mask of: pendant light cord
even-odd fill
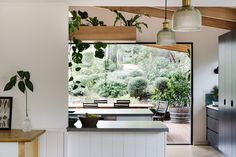
[[[165,0],[165,20],[167,20],[167,0]]]

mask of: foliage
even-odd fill
[[[215,100],[218,100],[219,95],[219,91],[218,86],[214,86],[211,92],[211,94],[213,94]]]
[[[131,97],[142,97],[144,94],[147,87],[147,83],[148,84],[146,79],[142,77],[137,77],[130,79],[130,80],[128,84],[128,90]]]
[[[98,116],[94,114],[90,114],[86,113],[85,116],[87,118],[95,119],[99,117]]]
[[[96,17],[90,17],[87,19],[86,20],[90,25],[95,26],[106,26],[103,21],[98,20],[98,18]]]
[[[73,90],[69,92],[73,93],[77,88],[82,87],[83,89],[84,85],[80,85],[80,81],[76,80],[75,79],[73,76],[73,71],[72,67],[75,67],[74,71],[78,72],[80,71],[82,67],[79,65],[81,65],[83,60],[83,56],[82,52],[86,50],[90,47],[90,44],[86,43],[84,43],[80,40],[76,39],[73,39],[73,43],[71,45],[72,52],[70,56],[69,69],[70,67],[71,73],[69,79],[69,85],[71,85],[72,83],[73,88],[70,88]],[[107,45],[105,43],[97,42],[99,43],[95,43],[94,46],[95,49],[94,56],[101,59],[104,57],[104,51]],[[76,65],[78,66],[75,66]]]
[[[158,78],[157,78],[155,83],[155,87],[162,92],[169,87],[167,85],[168,79],[169,78],[164,77],[160,77]]]
[[[22,71],[17,71],[17,74],[11,77],[9,82],[5,85],[4,90],[5,91],[11,90],[16,84],[17,82],[18,84],[18,88],[22,93],[27,94],[25,93],[27,89],[28,89],[33,92],[33,85],[31,81],[30,80],[30,73],[28,71],[24,71],[20,70]]]
[[[5,91],[11,90],[18,82],[18,88],[21,92],[25,94],[26,98],[26,117],[28,117],[28,104],[27,93],[27,89],[31,91],[32,93],[34,89],[34,88],[33,84],[30,79],[31,79],[30,72],[21,70],[19,71],[17,71],[17,73],[11,77],[9,82],[5,85],[4,90]]]
[[[96,17],[89,17],[88,13],[85,11],[83,12],[79,10],[78,13],[78,18],[79,16],[81,20],[80,21],[80,25],[84,26],[82,25],[100,26],[106,26],[103,21],[100,20]],[[87,24],[81,23],[83,22],[82,20],[86,21],[87,22],[89,23]],[[75,11],[71,11],[75,13],[77,12]]]
[[[83,75],[80,80],[83,85],[88,88],[92,88],[97,82],[103,78],[104,78],[103,74],[98,74],[94,73],[96,74],[87,75]]]
[[[69,85],[68,89],[69,87],[68,91],[69,89],[69,94],[75,96],[84,96],[85,94],[85,90],[86,90],[84,86],[82,88],[80,83],[75,83],[77,82],[73,83],[69,84]],[[77,88],[73,87],[76,86],[77,86]],[[80,89],[79,87],[80,85]]]
[[[127,88],[126,84],[120,81],[106,81],[108,82],[101,83],[98,87],[98,89],[97,89],[100,96],[105,97],[110,97],[115,98],[120,97],[126,94],[127,94]]]
[[[78,30],[80,25],[81,25],[81,16],[79,16],[79,15],[75,10],[70,12],[72,16],[70,21],[69,22],[69,33],[72,33]]]
[[[140,70],[134,70],[129,73],[129,77],[140,77],[144,75],[142,71]]]
[[[110,72],[115,72],[113,71],[117,70],[117,68],[115,64],[113,64],[115,63],[108,59],[106,60],[105,61],[105,70],[109,71]]]
[[[180,73],[175,73],[177,74],[172,75],[167,82],[167,87],[166,89],[162,91],[158,89],[155,89],[155,91],[152,97],[153,100],[163,100],[167,101],[174,107],[179,107],[186,106],[190,104],[190,95],[191,97],[190,83],[184,74]]]
[[[116,18],[114,22],[114,26],[116,25],[118,21],[121,21],[122,22],[124,26],[134,26],[139,30],[137,31],[142,32],[142,27],[140,26],[146,26],[144,27],[148,28],[148,26],[145,22],[141,22],[137,21],[144,15],[145,16],[149,16],[146,14],[139,14],[134,16],[127,20],[122,13],[116,10],[111,10],[116,14]]]
[[[139,99],[134,97],[132,97],[128,94],[124,95],[118,98],[121,100],[130,100],[131,104],[135,104],[139,103]]]
[[[72,52],[70,53],[69,54],[69,61],[68,65],[70,70],[69,82],[69,86],[74,86],[71,88],[69,88],[69,92],[72,93],[76,92],[76,89],[80,87],[84,87],[84,85],[81,85],[79,80],[76,80],[73,75],[75,71],[76,72],[78,72],[82,69],[81,65],[83,61],[83,56],[82,52],[90,48],[90,44],[86,43],[83,43],[81,40],[73,38],[70,42],[69,44]],[[83,12],[79,11],[77,12],[75,11],[71,11],[72,17],[70,21],[69,22],[69,33],[73,33],[74,31],[78,30],[80,25],[81,25],[81,19],[89,21],[93,23],[94,25],[94,22],[99,22],[101,25],[101,21],[97,21],[99,20],[96,18],[87,18],[89,17],[87,12]],[[101,59],[103,58],[105,53],[104,51],[107,45],[107,44],[100,42],[98,42],[94,44],[95,52],[94,51],[94,56]]]

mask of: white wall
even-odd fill
[[[205,116],[206,118],[205,111],[205,93],[210,92],[213,86],[218,84],[218,75],[213,74],[213,70],[218,66],[218,36],[228,31],[225,30],[207,27],[203,27],[203,28],[200,32],[188,33],[177,33],[177,42],[193,42],[193,72],[194,80],[193,84],[194,100],[193,104],[194,106],[194,114],[193,116],[194,120],[193,122],[194,126],[193,130],[194,144],[202,144],[206,143],[206,123]],[[144,17],[141,19],[148,24],[149,28],[147,29],[143,28],[143,33],[138,32],[137,37],[138,42],[155,42],[156,33],[162,28],[162,24],[163,20],[158,18],[148,18]],[[96,16],[103,20],[108,25],[113,25],[114,14],[107,10],[99,8],[89,7],[79,7],[82,10],[87,10],[90,16]],[[78,9],[78,7],[74,7],[70,7],[70,9]],[[126,14],[127,17],[132,16],[132,14]]]
[[[61,150],[63,151],[63,138],[63,132],[67,125],[67,103],[68,99],[67,88],[67,72],[68,68],[67,57],[68,26],[67,22],[68,8],[66,3],[0,3],[0,76],[0,96],[14,96],[13,107],[13,128],[21,128],[25,113],[25,96],[16,88],[9,92],[3,92],[4,85],[8,82],[9,78],[18,70],[27,70],[31,72],[32,81],[34,84],[34,92],[28,94],[29,115],[34,129],[45,129],[48,131],[41,140],[41,157],[62,157]],[[47,149],[43,147],[47,145]],[[58,149],[58,153],[54,148]]]

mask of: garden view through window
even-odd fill
[[[89,44],[89,48],[85,49],[82,53],[82,63],[69,65],[69,79],[72,75],[74,81],[69,81],[68,85],[69,93],[69,106],[75,104],[79,107],[83,108],[83,103],[90,103],[95,101],[93,100],[107,100],[107,104],[112,104],[118,100],[130,100],[130,104],[150,104],[154,106],[150,108],[154,113],[158,101],[167,101],[169,104],[168,114],[164,121],[170,130],[167,140],[169,144],[190,144],[191,138],[191,88],[191,47],[184,52],[175,51],[169,49],[157,48],[149,44],[107,44],[104,50],[104,58],[95,57],[95,51],[94,44]],[[172,111],[177,112],[181,110],[186,113],[187,121],[177,121],[180,119],[171,118]],[[71,52],[69,55],[69,61],[73,57]]]

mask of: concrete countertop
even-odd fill
[[[71,132],[72,131],[97,131],[106,132],[110,131],[128,132],[126,131],[135,132],[168,132],[169,130],[162,122],[156,121],[98,121],[97,126],[96,128],[83,128],[80,121],[77,121],[74,126],[76,127],[69,127],[68,126],[67,131]]]
[[[83,115],[87,113],[90,114],[102,115],[111,116],[113,115],[118,116],[153,116],[153,112],[150,111],[150,109],[132,109],[128,108],[130,109],[69,109],[70,114],[73,115]]]

